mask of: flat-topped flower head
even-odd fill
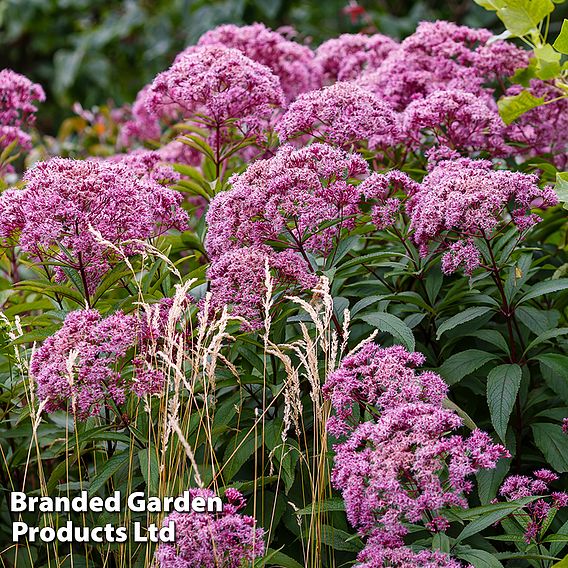
[[[319,46],[316,52],[316,58],[322,69],[324,78],[327,82],[344,81],[358,78],[364,70],[370,71],[378,68],[389,53],[399,46],[392,38],[381,34],[368,35],[360,34],[343,34],[338,37],[326,41]]]
[[[66,317],[61,329],[44,341],[41,347],[34,353],[30,365],[30,372],[37,382],[39,399],[46,401],[45,410],[49,412],[69,408],[78,419],[82,420],[98,414],[103,407],[110,404],[122,404],[130,387],[120,374],[119,362],[135,343],[137,328],[136,318],[119,312],[103,319],[98,311],[89,309],[71,312]]]
[[[525,231],[541,219],[530,211],[534,208],[546,209],[557,204],[558,200],[552,188],[548,187],[541,189],[537,186],[538,177],[517,172],[493,169],[491,161],[462,158],[451,161],[442,161],[436,164],[420,185],[420,189],[411,196],[405,207],[411,219],[411,228],[414,232],[413,237],[422,255],[427,255],[431,243],[436,242],[449,249],[443,261],[443,268],[447,273],[452,272],[461,264],[465,265],[468,274],[478,265],[480,256],[475,257],[475,247],[471,238],[491,238],[496,230],[511,219],[520,231]]]
[[[105,272],[110,268],[114,253],[98,241],[90,228],[100,233],[103,239],[123,248],[124,254],[134,254],[136,248],[129,244],[121,244],[134,239],[143,240],[158,236],[172,228],[186,227],[187,216],[180,206],[181,194],[166,188],[144,172],[123,161],[116,163],[93,160],[78,160],[55,158],[37,164],[25,173],[26,188],[0,195],[0,236],[19,243],[22,250],[40,261],[50,260],[82,272],[89,293],[93,292]],[[60,281],[68,278],[61,266],[56,266],[56,276]],[[2,206],[6,202],[8,213]]]
[[[288,248],[326,254],[330,251],[342,227],[352,226],[360,196],[360,192],[350,179],[368,174],[368,166],[360,155],[348,153],[326,144],[313,144],[300,150],[289,145],[281,147],[274,157],[252,163],[243,174],[236,175],[231,179],[232,189],[216,196],[211,203],[207,218],[209,228],[206,244],[209,255],[215,258],[233,248],[264,244],[269,241],[282,240]],[[335,225],[321,230],[321,223],[337,221]]]
[[[403,131],[407,138],[407,144],[414,149],[423,151],[433,147],[446,147],[468,155],[485,151],[494,156],[505,155],[511,152],[511,148],[506,145],[504,139],[505,125],[499,115],[495,104],[466,91],[453,89],[436,90],[422,98],[410,103],[403,113]]]
[[[37,110],[35,103],[45,101],[45,93],[40,85],[32,82],[28,78],[9,69],[1,69],[0,74],[0,152],[14,142],[24,149],[31,149],[31,139],[25,129],[33,125],[35,121],[35,114]]]
[[[485,432],[475,429],[467,439],[455,432],[463,425],[460,417],[452,410],[443,407],[447,387],[441,377],[430,371],[420,372],[415,369],[426,360],[421,353],[410,353],[399,345],[384,349],[370,342],[355,353],[344,359],[338,369],[328,377],[323,389],[325,397],[329,399],[335,414],[328,422],[328,429],[334,436],[345,436],[344,441],[334,446],[335,454],[332,483],[342,494],[348,519],[365,541],[365,547],[357,557],[363,566],[382,566],[384,562],[397,566],[458,566],[445,555],[436,557],[417,555],[405,546],[404,537],[408,532],[407,523],[425,523],[425,529],[435,532],[446,529],[449,524],[439,511],[447,507],[468,507],[465,495],[474,487],[471,478],[481,469],[494,467],[499,459],[509,455],[504,447],[495,444]],[[368,421],[351,423],[355,410],[366,415]]]
[[[404,110],[408,104],[437,90],[457,89],[469,92],[479,97],[490,99],[493,94],[492,83],[496,80],[513,74],[516,69],[525,67],[528,61],[527,52],[514,46],[502,46],[503,42],[487,43],[493,35],[487,30],[470,28],[443,21],[422,22],[414,33],[403,41],[398,48],[392,51],[378,68],[365,73],[360,77],[359,82],[389,102],[399,111]]]
[[[399,117],[388,104],[369,91],[352,83],[339,82],[322,89],[301,95],[290,106],[277,123],[276,130],[282,141],[287,141],[307,134],[318,141],[345,148],[355,147],[382,148],[397,145],[401,140]]]
[[[281,34],[268,28],[264,24],[257,23],[247,26],[238,26],[231,24],[219,26],[205,33],[199,40],[198,45],[218,45],[237,49],[251,59],[271,69],[274,74],[279,77],[281,86],[288,102],[294,100],[299,94],[319,88],[321,84],[321,71],[312,50],[308,47],[286,38]]]
[[[161,543],[154,554],[159,568],[240,568],[245,565],[250,565],[264,553],[264,532],[262,528],[257,528],[255,518],[240,513],[245,504],[243,496],[236,489],[228,489],[225,494],[227,502],[220,513],[198,512],[181,513],[175,512],[168,515],[163,522],[163,526],[175,525],[176,543]],[[209,489],[190,489],[191,498],[200,497],[207,499],[216,495]]]
[[[150,87],[146,100],[146,107],[149,112],[161,116],[178,115],[181,119],[197,121],[208,127],[216,127],[223,128],[233,124],[244,133],[249,134],[255,133],[271,118],[274,108],[284,105],[284,97],[278,77],[267,67],[250,59],[238,50],[219,46],[200,46],[191,48],[180,54],[170,68],[156,77]]]

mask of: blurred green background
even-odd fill
[[[344,32],[379,31],[400,39],[412,32],[420,20],[443,18],[471,25],[501,28],[492,15],[477,6],[470,0],[451,0],[444,2],[421,0],[360,0],[359,4],[365,9],[366,16],[351,16],[344,10],[349,0],[215,0],[0,0],[0,67],[9,67],[42,84],[49,100],[42,106],[38,117],[40,129],[53,134],[63,118],[70,115],[70,105],[78,100],[84,108],[114,100],[117,105],[132,101],[137,91],[160,71],[168,67],[176,53],[199,38],[203,32],[221,23],[249,23],[260,21],[274,28],[285,25],[298,29],[300,41],[310,41],[315,44]]]

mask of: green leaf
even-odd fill
[[[516,400],[520,385],[522,375],[520,366],[515,364],[507,365],[498,366],[490,371],[487,382],[487,400],[490,412],[492,423],[497,433],[504,443],[509,419]]]
[[[562,398],[565,403],[568,403],[568,357],[559,353],[543,353],[533,358],[540,362],[542,376],[548,386],[558,395]]]
[[[148,494],[154,496],[158,495],[160,479],[158,458],[154,447],[153,447],[143,449],[138,452],[138,457],[142,475],[146,483]]]
[[[523,303],[527,301],[544,295],[561,291],[568,288],[568,278],[561,278],[554,280],[548,280],[539,282],[532,287],[529,292],[522,297],[519,303]]]
[[[497,462],[496,468],[481,470],[476,474],[479,499],[482,504],[487,504],[496,497],[503,480],[510,469],[511,459],[502,459]]]
[[[560,425],[546,423],[540,423],[531,425],[536,445],[541,451],[550,465],[558,472],[568,472],[568,437],[563,431]]]
[[[523,306],[515,309],[515,314],[518,319],[528,330],[537,335],[544,333],[554,328],[558,325],[559,317],[559,313],[554,310],[543,310],[529,306]]]
[[[466,309],[445,321],[441,324],[437,331],[436,339],[439,340],[443,334],[459,325],[463,324],[480,317],[492,310],[488,307],[472,307]]]
[[[526,348],[525,353],[527,353],[533,348],[549,340],[568,334],[568,328],[560,328],[548,330],[541,334],[530,343]]]
[[[124,451],[114,455],[107,461],[104,464],[96,476],[91,482],[89,489],[89,495],[92,496],[116,473],[129,461],[129,451]]]
[[[553,45],[554,48],[561,53],[568,55],[568,19],[564,19],[561,30],[558,36]]]
[[[295,512],[296,515],[311,515],[315,513],[318,514],[324,512],[341,511],[345,511],[345,504],[343,499],[336,497],[332,497],[318,503],[314,503]]]
[[[541,105],[545,102],[544,97],[534,97],[528,90],[522,90],[519,94],[511,96],[503,97],[498,101],[499,114],[507,126],[528,111]]]
[[[468,524],[457,537],[455,542],[458,543],[476,534],[506,517],[524,505],[512,503],[509,506],[490,512],[476,519]]]
[[[453,355],[445,361],[439,369],[440,374],[450,386],[458,382],[466,376],[472,373],[487,363],[493,361],[498,358],[497,355],[476,349],[470,349]]]
[[[483,550],[472,549],[470,550],[456,552],[456,556],[462,560],[464,560],[469,563],[475,568],[503,568],[502,564],[495,556],[488,552]]]
[[[398,340],[410,351],[414,351],[415,347],[415,341],[411,330],[401,319],[389,313],[377,312],[377,313],[365,315],[360,317],[365,322],[383,332],[388,333]]]
[[[476,4],[490,11],[495,11],[502,8],[506,6],[505,0],[474,0]]]
[[[553,565],[552,568],[568,568],[568,555],[566,555],[563,559]]]
[[[352,535],[340,529],[327,525],[322,525],[320,529],[320,536],[322,544],[329,546],[335,550],[344,551],[357,552],[363,548],[362,544],[359,538]]]
[[[275,566],[283,568],[304,568],[297,561],[283,553],[279,549],[278,551],[269,549],[266,554],[264,558],[257,561],[254,565],[255,567],[270,566]]]
[[[561,54],[554,50],[554,49],[550,44],[546,44],[533,50],[534,52],[536,60],[536,76],[542,80],[549,80],[554,78],[560,74],[561,70],[560,62],[561,58]]]
[[[513,36],[523,36],[536,30],[540,22],[555,9],[552,0],[504,0],[504,6],[497,9],[497,15],[503,22],[506,28],[510,31]]]
[[[568,210],[568,172],[559,172],[556,176],[556,183],[554,189],[556,193],[560,203],[564,203],[563,207]]]

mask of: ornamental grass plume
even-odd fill
[[[231,24],[218,26],[202,35],[198,42],[199,46],[214,45],[237,49],[249,58],[269,68],[280,80],[280,84],[288,102],[293,101],[299,94],[317,89],[321,86],[321,71],[312,50],[308,47],[286,38],[281,34],[268,28],[262,22],[245,26],[238,26]]]
[[[122,404],[129,390],[129,385],[120,372],[119,362],[135,343],[137,332],[136,318],[119,312],[103,319],[97,310],[89,309],[71,312],[67,315],[61,329],[45,340],[41,347],[33,354],[30,364],[30,372],[37,382],[37,391],[39,398],[45,401],[45,411],[50,412],[67,408],[69,404],[76,419],[82,420],[98,414],[103,407]]]
[[[284,96],[278,77],[267,67],[250,59],[237,50],[220,46],[193,46],[180,54],[169,69],[159,74],[154,80],[149,89],[146,100],[146,110],[157,116],[177,116],[184,120],[191,120],[211,129],[226,129],[233,125],[245,136],[259,134],[261,128],[267,124],[275,109],[284,105]]]
[[[34,125],[37,108],[34,103],[45,101],[45,93],[40,85],[32,82],[26,77],[9,69],[1,69],[0,74],[0,152],[15,142],[21,147],[27,150],[31,149],[31,136],[24,130]]]
[[[19,243],[22,250],[40,262],[56,261],[55,273],[58,281],[69,279],[64,267],[78,272],[87,300],[113,262],[113,253],[95,238],[92,228],[105,240],[121,248],[126,255],[136,254],[136,247],[126,242],[133,239],[144,240],[158,236],[172,228],[184,228],[188,218],[180,206],[181,194],[166,188],[124,162],[112,163],[90,160],[86,161],[58,158],[37,164],[25,173],[26,188],[5,192],[0,197],[0,237],[6,241]]]
[[[408,146],[416,151],[426,151],[433,147],[446,147],[466,155],[471,155],[485,152],[495,156],[510,155],[512,150],[504,141],[505,125],[499,115],[495,104],[466,91],[454,89],[438,90],[410,103],[403,113],[403,130]]]
[[[264,554],[264,532],[262,528],[257,528],[253,517],[239,513],[245,505],[245,501],[241,493],[235,489],[230,488],[225,491],[226,502],[221,513],[202,512],[172,513],[163,520],[163,527],[173,522],[175,526],[176,544],[163,543],[158,546],[155,556],[159,568],[241,568],[244,564],[249,565]],[[191,498],[202,497],[206,499],[214,496],[213,490],[205,489],[190,489]]]
[[[342,494],[348,519],[366,541],[366,545],[357,558],[362,566],[383,566],[387,562],[392,566],[460,566],[445,553],[415,552],[405,546],[404,537],[408,532],[407,523],[421,523],[432,532],[444,531],[450,524],[443,516],[443,509],[450,506],[467,507],[465,495],[474,487],[470,478],[481,469],[495,467],[497,460],[509,455],[504,447],[493,443],[485,432],[476,429],[466,438],[456,433],[463,423],[456,413],[442,406],[448,389],[441,377],[430,371],[420,373],[414,369],[425,361],[420,353],[410,353],[400,346],[383,349],[372,343],[367,343],[357,352],[345,358],[340,367],[327,378],[323,391],[336,413],[327,423],[331,435],[343,437],[343,441],[336,444],[332,483]],[[354,413],[355,409],[370,418],[360,423]]]
[[[386,103],[369,91],[355,84],[346,82],[338,82],[331,86],[300,95],[290,106],[279,120],[275,129],[282,141],[288,141],[306,134],[316,140],[348,149],[354,147],[374,149],[395,146],[401,142],[401,134],[398,114]]]
[[[474,238],[491,239],[497,231],[513,222],[522,233],[541,220],[539,216],[530,211],[535,208],[545,209],[558,203],[557,196],[551,187],[538,188],[538,176],[503,170],[494,170],[490,160],[472,160],[467,157],[454,160],[442,161],[435,165],[422,182],[419,189],[407,200],[406,211],[410,217],[414,240],[423,256],[428,255],[429,247],[434,241],[447,250],[442,259],[442,271],[448,274],[454,272],[461,264],[469,275],[481,262],[481,255],[474,242]]]
[[[354,80],[359,77],[363,71],[371,71],[378,68],[389,53],[396,49],[399,45],[391,38],[381,34],[368,35],[360,34],[344,34],[326,41],[319,46],[316,52],[316,59],[322,69],[324,80],[329,82]]]

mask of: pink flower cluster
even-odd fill
[[[339,82],[333,85],[301,95],[292,103],[276,125],[276,130],[282,141],[287,141],[306,134],[321,142],[325,142],[344,148],[359,146],[366,140],[368,149],[383,148],[396,145],[401,142],[401,135],[398,115],[390,107],[371,92],[353,83]]]
[[[379,68],[389,53],[395,50],[399,46],[394,40],[387,36],[380,34],[375,34],[370,36],[363,34],[343,34],[338,37],[326,41],[319,46],[316,52],[316,60],[321,66],[324,79],[331,82],[357,79],[363,71],[369,71]]]
[[[517,172],[493,169],[493,164],[487,160],[474,160],[464,158],[451,161],[443,161],[434,166],[407,203],[406,210],[410,217],[414,240],[419,247],[422,255],[427,255],[431,243],[435,242],[448,249],[441,262],[444,273],[454,272],[460,265],[464,265],[466,273],[470,274],[480,264],[481,258],[473,238],[490,239],[497,231],[513,221],[520,231],[525,231],[541,219],[530,211],[535,208],[543,209],[556,205],[558,200],[552,188],[548,187],[541,189],[537,186],[538,177]]]
[[[104,319],[97,310],[79,310],[68,314],[61,329],[45,340],[43,344],[33,355],[30,365],[30,372],[37,382],[39,398],[46,401],[45,410],[51,412],[66,408],[70,405],[75,416],[81,420],[97,414],[105,406],[111,403],[118,405],[124,402],[129,386],[121,374],[120,361],[135,343],[137,330],[136,318],[118,312]]]
[[[438,90],[410,103],[403,114],[403,131],[407,136],[406,143],[411,149],[424,151],[430,147],[445,147],[470,155],[477,151],[484,151],[494,156],[510,155],[512,149],[504,143],[505,126],[497,112],[496,104],[490,99],[482,98],[469,92],[455,89],[448,89],[444,91]]]
[[[145,96],[146,102],[146,109],[150,114],[160,117],[178,116],[183,119],[197,122],[209,128],[226,129],[233,125],[244,135],[257,134],[262,126],[266,126],[275,108],[284,105],[284,98],[279,79],[267,67],[252,60],[236,49],[213,45],[192,47],[181,53],[169,69],[159,74],[154,80]]]
[[[321,71],[315,59],[313,51],[308,47],[287,39],[279,33],[271,30],[259,22],[248,26],[223,25],[207,32],[199,39],[198,46],[214,45],[237,49],[249,58],[269,68],[280,80],[280,84],[288,102],[294,100],[299,94],[317,89],[321,84]]]
[[[129,113],[128,119],[123,123],[120,131],[118,140],[119,146],[127,148],[131,147],[136,141],[157,140],[161,137],[161,127],[158,117],[147,109],[146,104],[149,91],[151,85],[145,85],[137,95],[132,107],[128,109]]]
[[[225,491],[226,502],[221,513],[183,513],[173,512],[164,519],[163,526],[168,526],[172,521],[175,525],[176,543],[172,544],[163,543],[158,546],[155,556],[159,568],[241,568],[244,564],[249,565],[264,553],[263,529],[257,528],[255,518],[238,513],[246,505],[241,492],[231,488]],[[206,489],[190,489],[191,498],[200,497],[209,498],[214,496],[213,491]]]
[[[187,221],[186,213],[180,208],[181,195],[164,187],[146,173],[150,163],[155,165],[156,156],[150,155],[147,162],[136,156],[116,163],[91,160],[84,161],[56,158],[37,164],[25,174],[26,187],[22,190],[10,190],[0,195],[0,208],[3,213],[0,219],[0,238],[19,243],[21,249],[41,261],[54,260],[60,264],[55,270],[58,281],[68,278],[62,267],[68,267],[79,272],[87,292],[92,293],[102,277],[108,270],[115,255],[107,246],[100,243],[92,232],[91,228],[99,232],[104,239],[117,246],[132,239],[143,240],[158,236],[171,228],[183,228]],[[134,254],[137,248],[132,245],[123,245],[124,254]]]
[[[274,157],[252,163],[243,174],[233,176],[231,189],[216,196],[211,203],[207,216],[208,230],[206,248],[212,263],[208,273],[214,297],[218,294],[219,302],[233,301],[234,313],[252,317],[254,310],[258,313],[261,303],[264,278],[264,258],[278,272],[277,280],[297,283],[303,288],[311,288],[315,283],[313,267],[307,253],[330,254],[342,229],[354,226],[353,216],[357,213],[361,193],[350,179],[368,174],[368,167],[362,157],[324,144],[314,144],[298,150],[289,145],[281,147]]]
[[[552,509],[558,509],[568,506],[568,494],[564,492],[550,491],[549,485],[558,479],[558,475],[546,469],[541,469],[534,472],[532,477],[521,475],[510,476],[504,481],[499,491],[507,500],[514,500],[534,496],[543,496],[525,506],[528,517],[525,528],[525,539],[528,545],[537,538]]]
[[[412,101],[425,96],[438,90],[457,89],[469,92],[480,97],[493,97],[493,87],[486,85],[496,79],[512,75],[516,69],[525,67],[528,62],[527,52],[510,43],[498,42],[488,43],[493,35],[487,30],[470,28],[443,21],[421,23],[414,34],[404,40],[397,49],[392,50],[381,65],[373,71],[362,74],[358,79],[365,86],[392,104],[396,110],[402,111]]]
[[[529,90],[532,95],[538,98],[542,98],[549,103],[529,111],[519,117],[508,127],[507,132],[510,140],[520,145],[517,153],[531,157],[551,154],[553,161],[558,169],[565,169],[568,165],[568,147],[566,133],[568,129],[568,98],[561,96],[565,94],[551,83],[532,79]],[[518,94],[523,88],[519,85],[513,85],[505,92],[506,96],[512,96]]]
[[[363,566],[383,566],[386,562],[393,566],[460,566],[448,557],[431,551],[415,552],[405,547],[404,538],[408,531],[404,523],[424,523],[427,529],[436,532],[445,530],[450,524],[440,513],[446,506],[468,507],[464,494],[472,489],[471,477],[481,469],[495,467],[497,460],[508,454],[504,447],[495,444],[485,432],[476,429],[467,439],[455,432],[462,424],[456,413],[442,407],[447,388],[441,377],[431,372],[417,372],[414,368],[425,361],[420,353],[408,353],[401,345],[383,349],[374,344],[366,344],[356,353],[345,359],[339,369],[330,375],[324,386],[324,393],[337,414],[328,422],[329,431],[335,436],[346,436],[345,440],[335,446],[336,457],[332,475],[333,485],[342,492],[349,521],[366,540],[366,546],[358,557]],[[354,416],[355,409],[372,417],[360,423]]]
[[[45,93],[40,85],[31,82],[28,78],[9,69],[1,69],[0,74],[0,152],[14,142],[24,149],[31,149],[31,139],[24,129],[33,125],[37,109],[34,103],[45,101]]]

